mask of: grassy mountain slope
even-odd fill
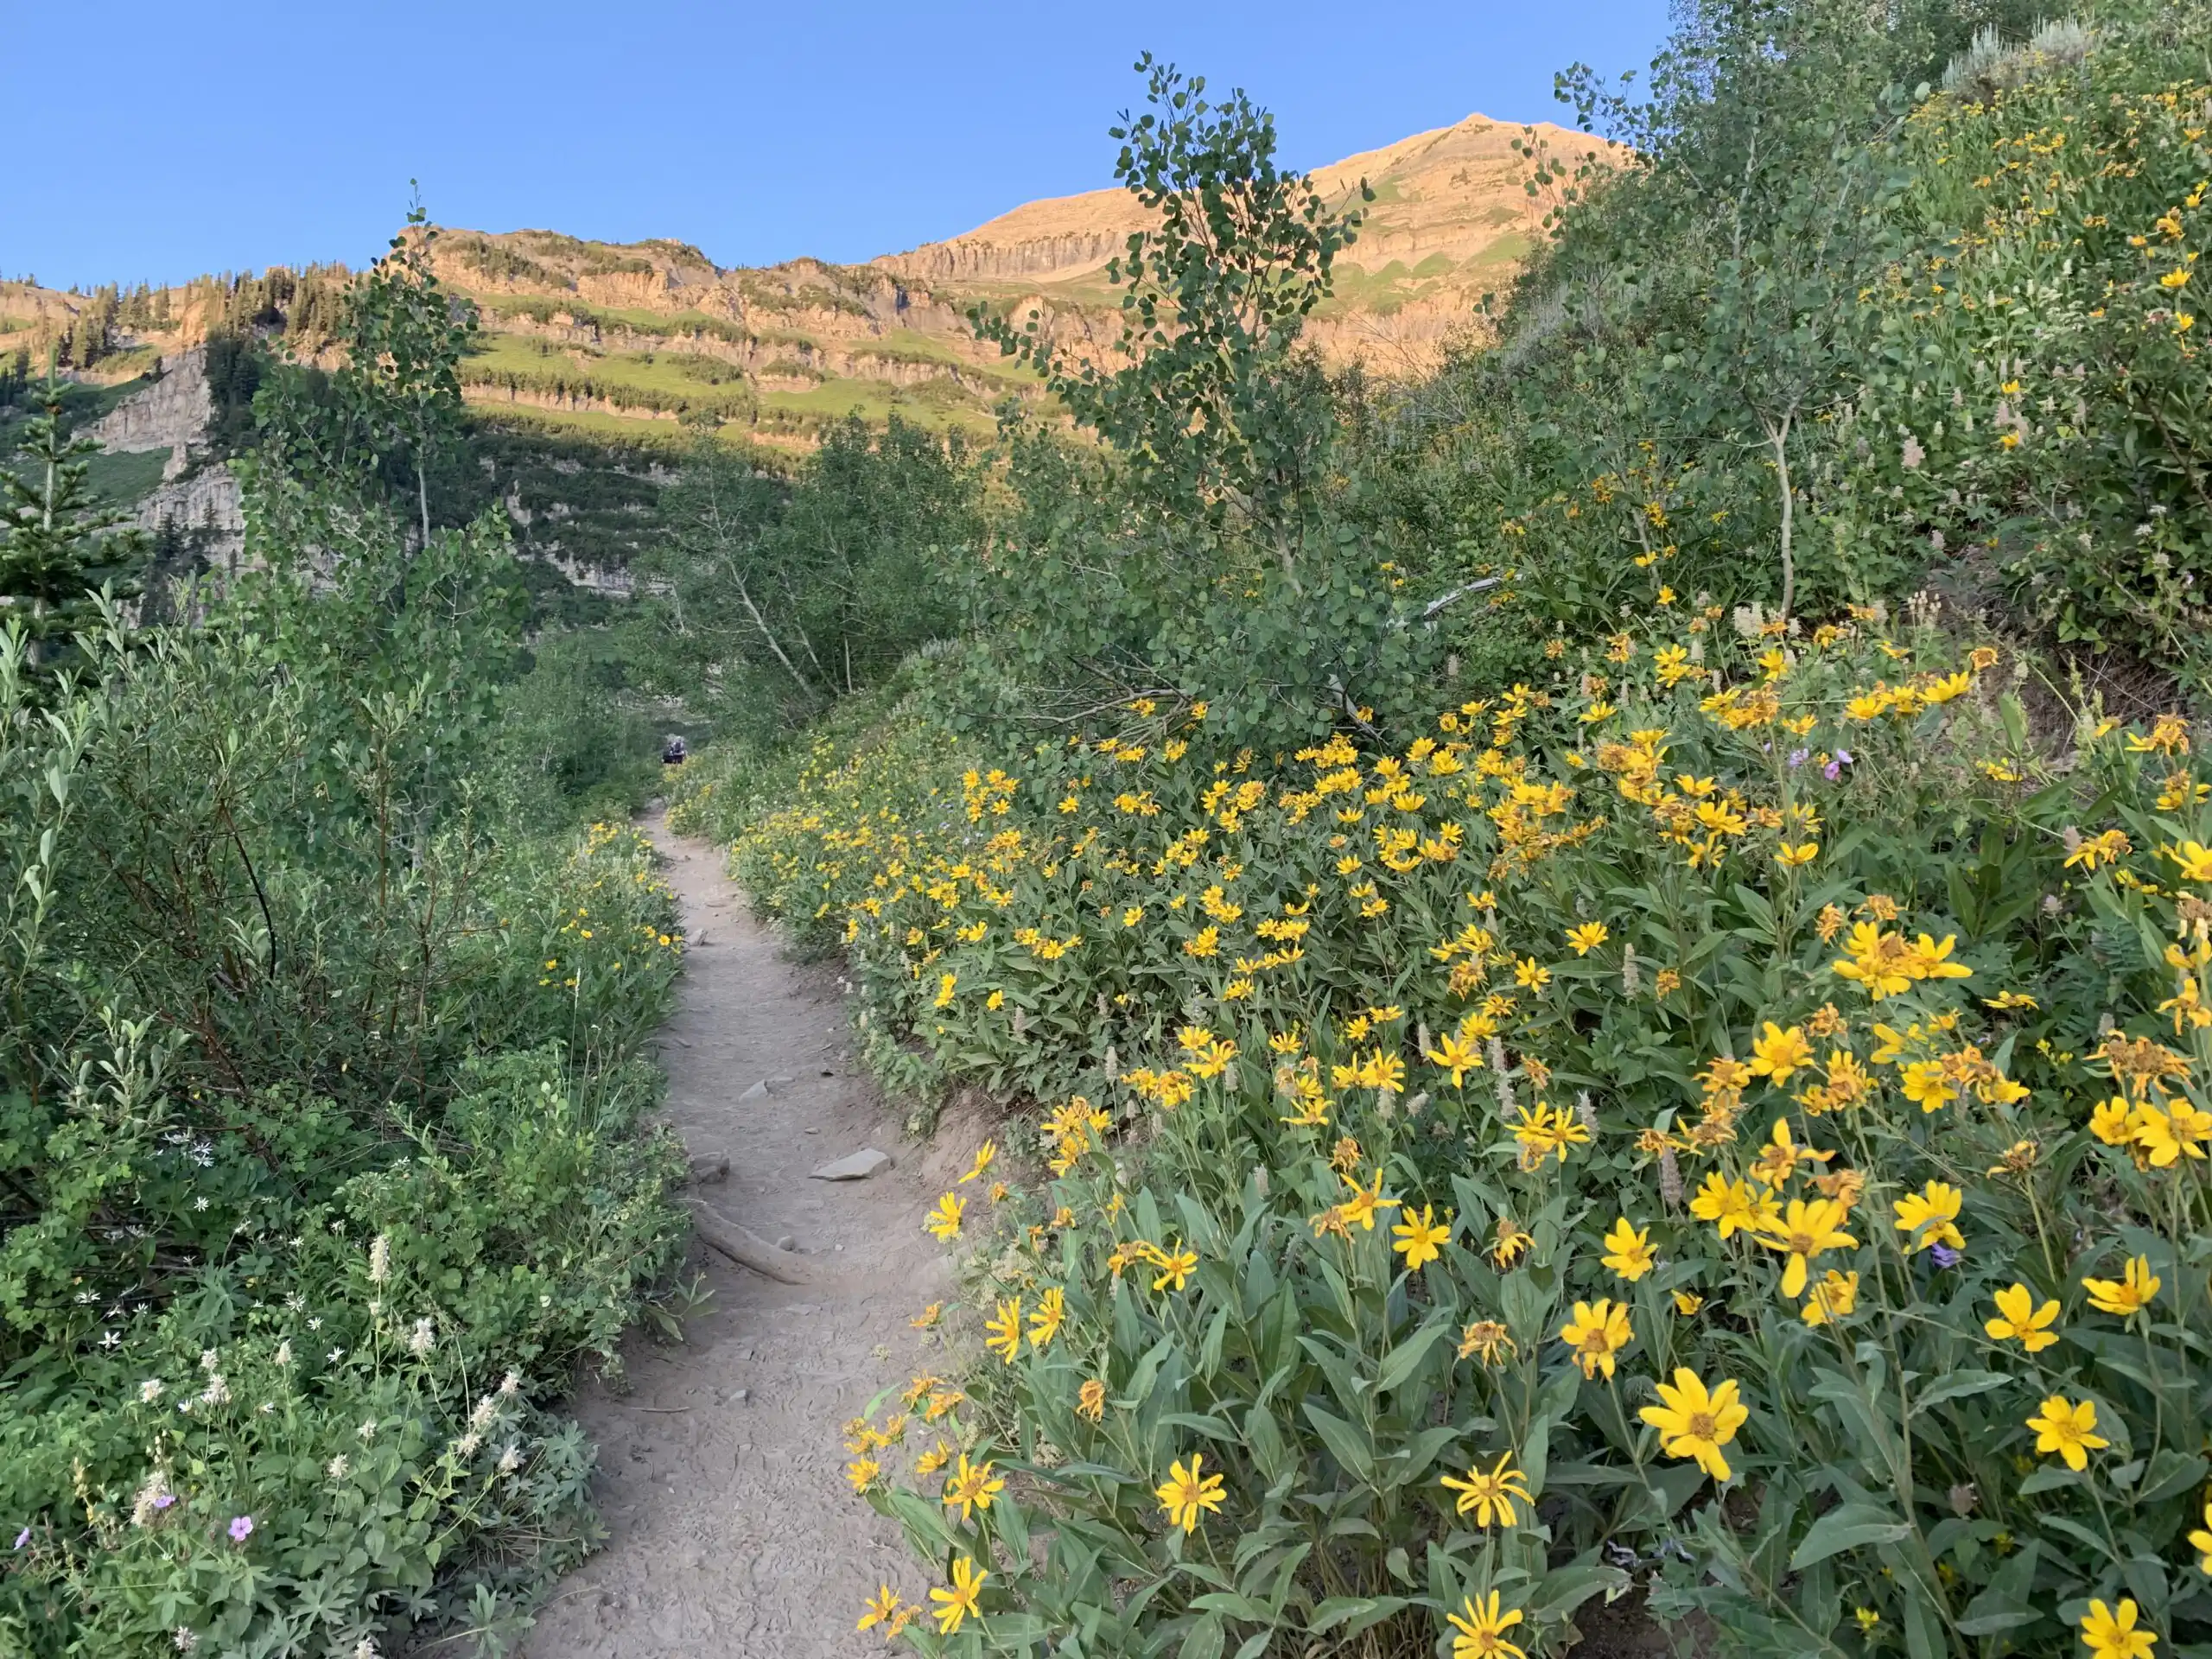
[[[728,438],[790,452],[811,449],[823,425],[850,415],[984,433],[1003,398],[1039,396],[1038,382],[972,338],[966,315],[972,306],[1044,313],[1050,328],[1073,340],[1112,340],[1114,295],[1104,267],[1143,217],[1127,192],[1109,189],[1028,203],[963,235],[853,267],[804,258],[766,268],[720,268],[696,247],[667,238],[615,245],[543,230],[443,232],[435,251],[441,276],[480,304],[487,334],[464,374],[470,403],[523,424],[586,438],[671,446],[686,420],[715,424]],[[1312,335],[1330,359],[1397,375],[1433,365],[1446,339],[1471,325],[1483,292],[1500,288],[1531,244],[1546,204],[1525,188],[1531,167],[1514,145],[1527,132],[1560,157],[1590,152],[1595,141],[1546,124],[1529,130],[1477,117],[1321,168],[1315,176],[1338,202],[1350,202],[1363,179],[1376,191],[1360,238],[1339,265],[1338,292],[1313,321]],[[157,296],[160,326],[129,329],[85,378],[128,382],[233,318],[236,283],[205,279]],[[64,337],[86,297],[13,283],[0,285],[0,353]]]
[[[804,259],[762,269],[718,269],[697,248],[664,239],[625,245],[582,241],[551,232],[448,232],[438,245],[441,276],[478,299],[493,336],[467,371],[470,400],[565,423],[720,421],[728,434],[785,449],[810,448],[822,423],[852,414],[983,432],[1001,398],[1037,396],[1036,382],[973,339],[965,315],[977,303],[1006,311],[1042,310],[1052,328],[1074,339],[1112,339],[1114,296],[1104,267],[1144,217],[1126,191],[1103,190],[1027,204],[963,236],[850,267]],[[1313,336],[1330,359],[1401,374],[1429,366],[1449,335],[1470,325],[1483,292],[1501,287],[1535,234],[1545,204],[1525,188],[1530,163],[1513,148],[1526,130],[1478,117],[1322,168],[1316,177],[1335,200],[1349,203],[1363,178],[1376,193],[1361,238],[1341,264],[1338,293],[1313,321]],[[1592,149],[1589,138],[1545,124],[1533,133],[1562,157]]]
[[[1433,365],[1445,340],[1470,323],[1484,293],[1501,288],[1538,232],[1548,202],[1527,190],[1532,163],[1514,147],[1534,141],[1560,160],[1604,151],[1598,140],[1550,124],[1501,124],[1478,115],[1317,169],[1315,181],[1336,206],[1351,207],[1363,180],[1374,192],[1358,239],[1337,264],[1338,289],[1308,329],[1327,357],[1393,373],[1418,372]],[[938,293],[1026,309],[1025,301],[1041,301],[1048,315],[1099,312],[1113,303],[1105,267],[1147,216],[1128,192],[1109,189],[1028,203],[962,236],[874,262]]]

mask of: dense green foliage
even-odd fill
[[[449,346],[460,321],[403,259],[347,307],[363,357],[384,365],[250,429],[245,569],[190,627],[126,631],[112,602],[85,590],[121,549],[83,499],[82,466],[54,417],[31,421],[7,530],[8,627],[0,640],[0,1512],[15,1547],[0,1562],[0,1650],[32,1655],[353,1653],[419,1631],[509,1649],[545,1584],[593,1547],[589,1445],[549,1412],[582,1363],[617,1370],[623,1330],[665,1294],[687,1229],[669,1194],[682,1149],[639,1126],[659,1082],[639,1047],[664,1013],[682,950],[643,837],[582,817],[633,805],[657,772],[651,745],[575,640],[524,638],[529,598],[499,510],[442,529],[423,522],[428,456],[456,432]]]
[[[143,535],[122,528],[117,516],[99,511],[90,493],[87,460],[98,446],[67,434],[60,385],[49,375],[36,416],[23,423],[16,437],[22,470],[0,470],[0,592],[19,613],[29,669],[48,668],[97,614],[93,594],[126,584],[146,552]]]
[[[635,567],[644,585],[628,633],[644,684],[683,698],[686,709],[725,733],[760,740],[823,712],[835,699],[876,684],[912,649],[954,632],[961,620],[954,565],[981,533],[980,480],[959,445],[893,419],[879,433],[852,419],[833,426],[787,483],[704,436],[660,500],[660,538]]]

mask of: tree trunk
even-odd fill
[[[1778,424],[1768,423],[1768,435],[1776,462],[1780,499],[1780,550],[1783,588],[1780,605],[1781,615],[1787,620],[1794,604],[1795,579],[1793,537],[1794,526],[1794,493],[1787,455],[1787,442],[1794,418],[1794,410],[1784,415]]]

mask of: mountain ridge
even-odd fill
[[[1118,297],[1105,268],[1148,217],[1129,192],[1104,188],[1027,202],[956,236],[852,266],[805,257],[765,267],[721,267],[696,245],[664,237],[614,245],[543,230],[441,229],[432,251],[441,278],[479,304],[485,334],[461,375],[468,402],[484,410],[597,435],[665,442],[687,421],[771,450],[810,450],[825,423],[850,416],[988,434],[1004,400],[1040,401],[1042,383],[973,335],[970,310],[1039,316],[1046,332],[1077,342],[1115,340]],[[1356,240],[1338,257],[1336,291],[1309,317],[1306,334],[1328,360],[1394,376],[1422,372],[1477,319],[1482,294],[1503,286],[1540,237],[1547,202],[1531,188],[1533,152],[1611,159],[1605,142],[1548,124],[1507,124],[1478,114],[1318,168],[1311,175],[1332,206],[1351,207],[1363,179],[1373,191]],[[313,354],[346,272],[335,269],[200,282],[117,301],[12,286],[0,296],[0,353],[34,340],[64,339],[93,309],[122,318],[107,357],[77,375],[111,385],[224,327],[247,327]]]

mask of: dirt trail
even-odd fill
[[[671,837],[658,817],[646,824],[666,855],[691,948],[662,1051],[671,1084],[665,1113],[695,1155],[728,1156],[728,1180],[697,1191],[724,1216],[772,1245],[789,1237],[803,1286],[779,1284],[700,1250],[696,1259],[714,1294],[678,1346],[633,1342],[626,1393],[588,1387],[575,1411],[601,1447],[596,1495],[612,1534],[607,1548],[557,1588],[524,1648],[528,1659],[837,1659],[880,1649],[854,1630],[862,1601],[884,1580],[912,1591],[918,1577],[893,1528],[848,1490],[840,1427],[879,1391],[921,1369],[930,1340],[909,1329],[912,1315],[950,1290],[950,1265],[921,1225],[938,1190],[925,1177],[965,1149],[908,1144],[845,1046],[846,1022],[833,977],[785,961],[774,932],[751,917],[713,848]],[[871,1145],[897,1162],[866,1181],[835,1184],[809,1179],[813,1168]],[[742,1096],[773,1078],[766,1095]]]

